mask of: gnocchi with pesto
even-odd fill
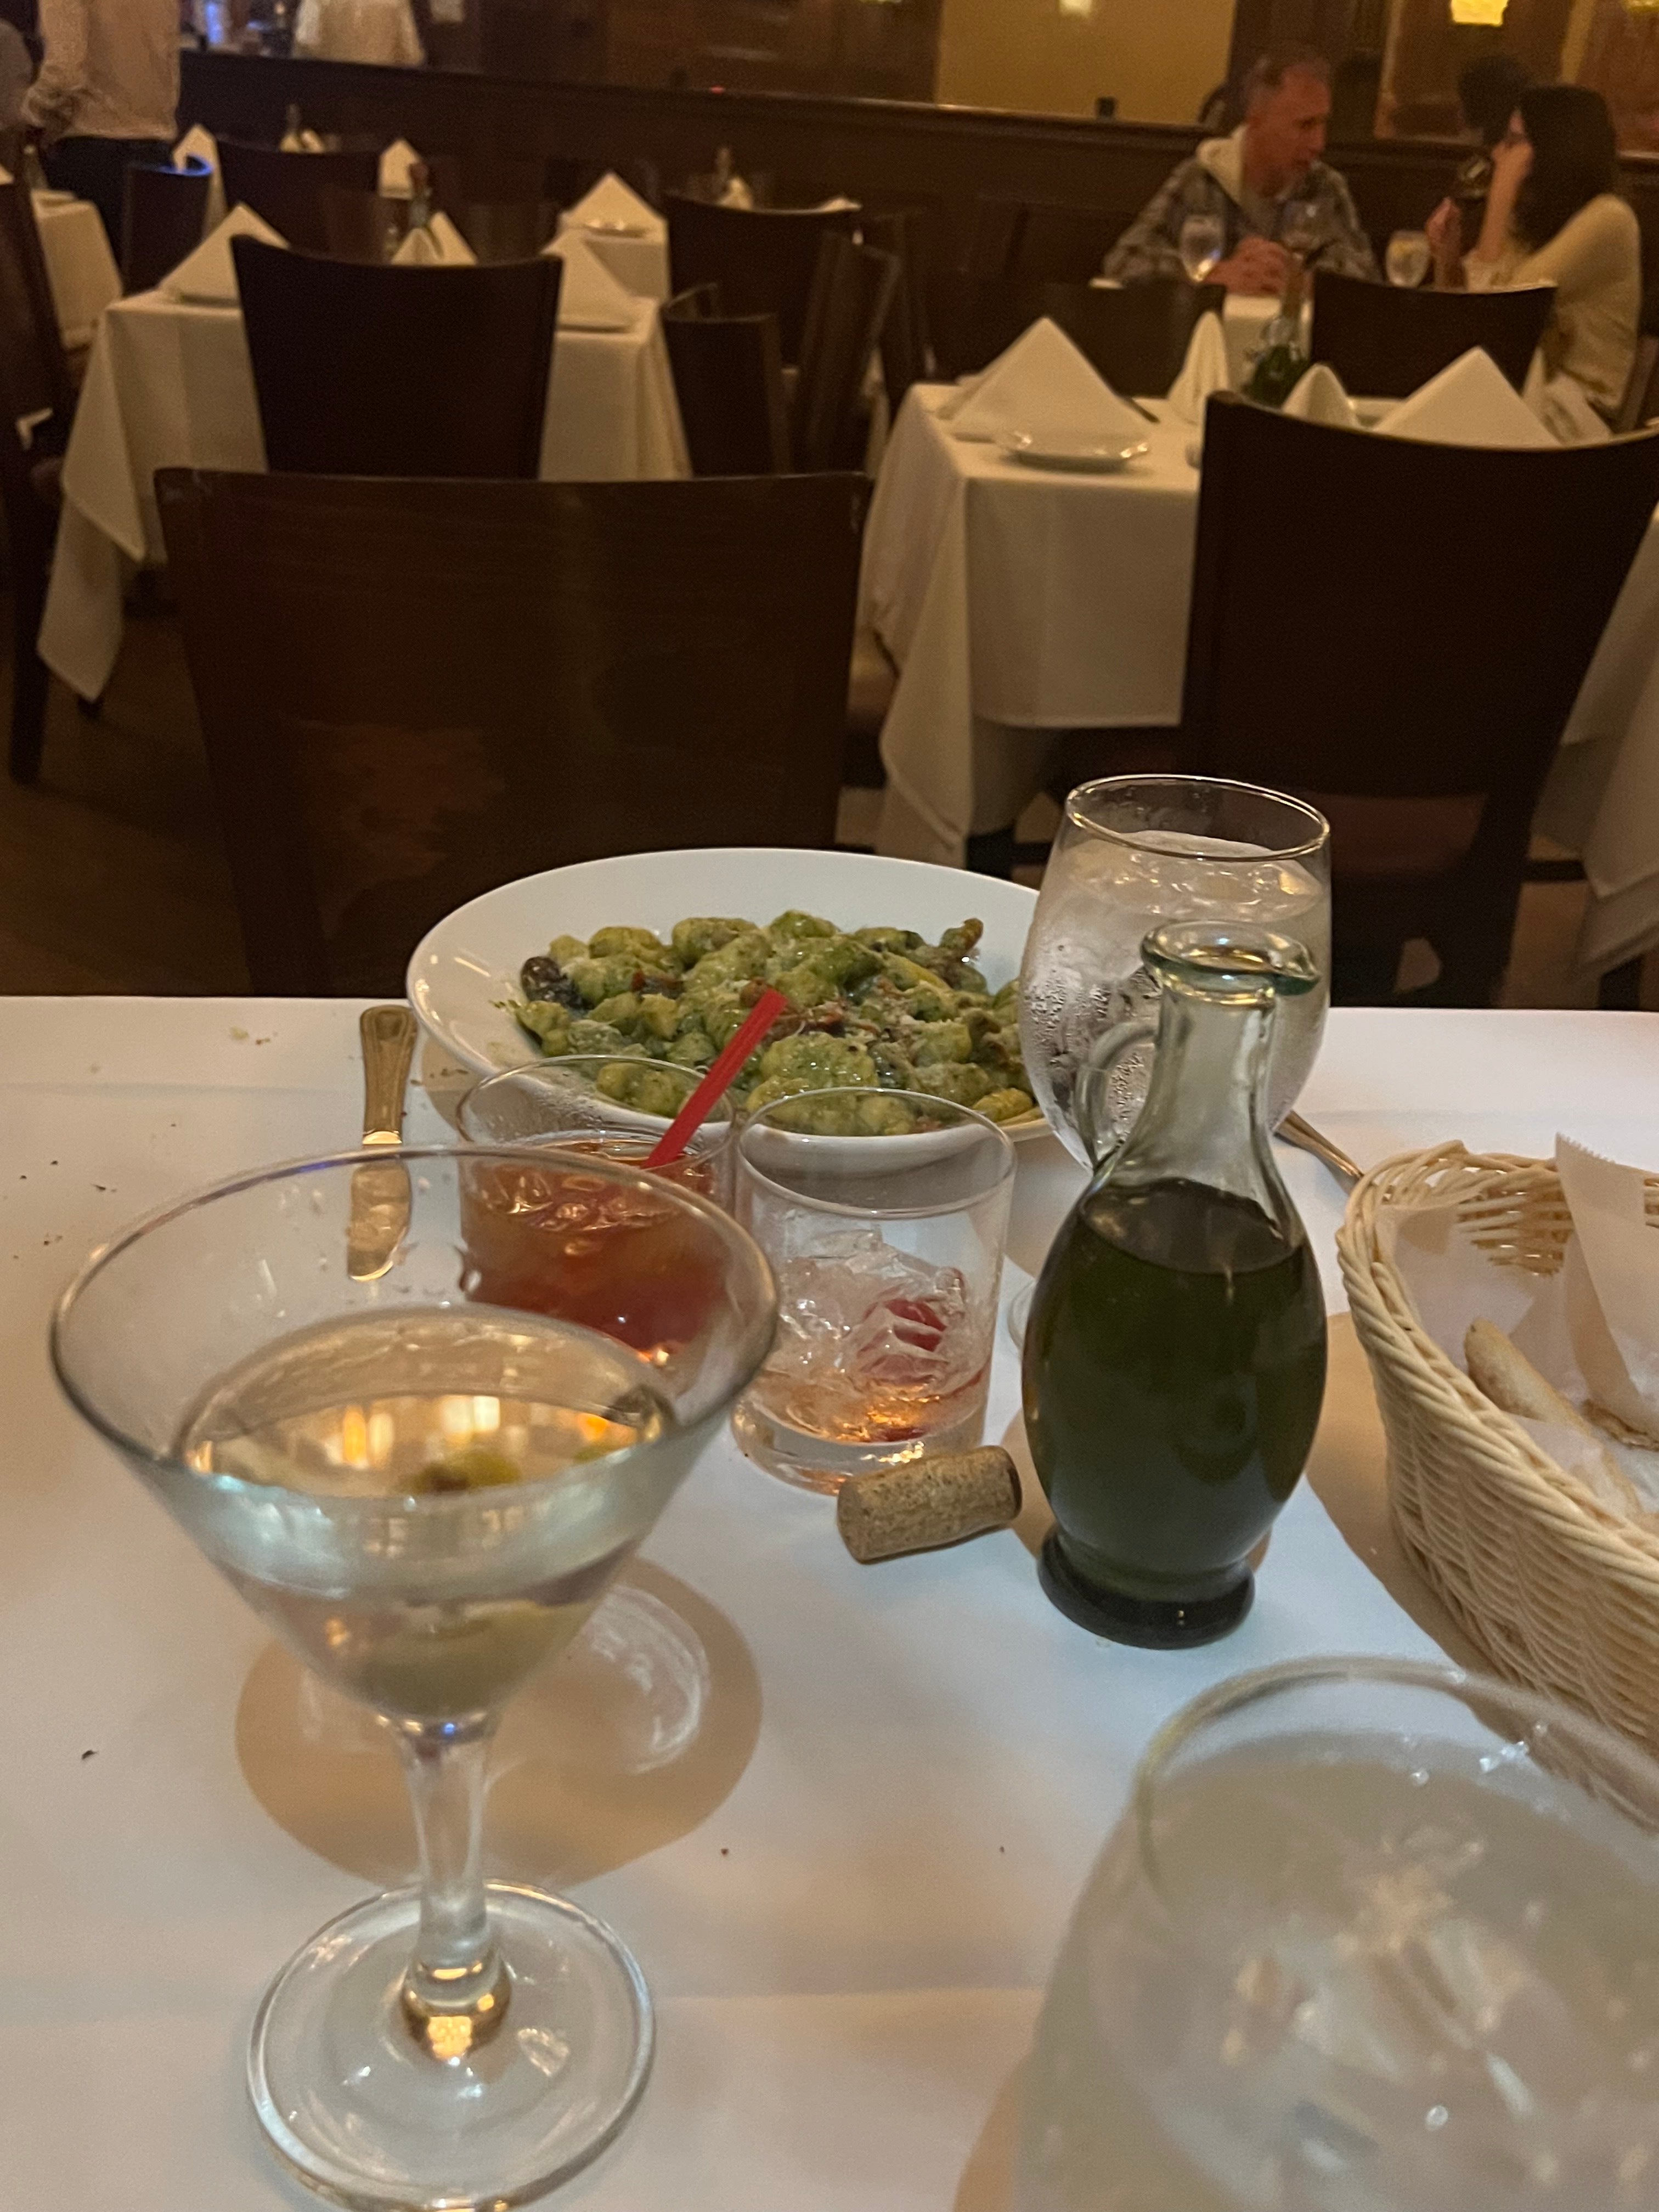
[[[749,1111],[793,1096],[851,1088],[869,1097],[824,1103],[822,1125],[825,1133],[903,1133],[928,1126],[923,1113],[882,1093],[908,1091],[972,1108],[997,1122],[1013,1122],[1036,1111],[1020,1052],[1017,982],[993,994],[974,962],[983,925],[969,919],[931,945],[913,931],[880,925],[845,933],[826,920],[792,909],[764,927],[735,917],[693,917],[677,922],[665,938],[642,927],[605,927],[586,940],[563,935],[524,963],[510,1012],[546,1057],[602,1054],[697,1070],[713,1062],[768,985],[781,992],[790,1005],[733,1085],[733,1101]],[[634,1103],[644,1106],[650,1079],[642,1066]]]

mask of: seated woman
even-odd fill
[[[1642,290],[1640,232],[1635,213],[1619,191],[1616,143],[1607,106],[1599,94],[1584,87],[1553,85],[1531,87],[1521,94],[1506,136],[1494,150],[1492,177],[1479,242],[1466,257],[1462,251],[1461,212],[1452,200],[1443,201],[1428,222],[1438,286],[1510,289],[1553,283],[1557,291],[1542,349],[1547,373],[1573,378],[1603,416],[1610,421],[1619,410],[1635,356]]]

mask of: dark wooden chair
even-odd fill
[[[1059,204],[982,197],[976,202],[968,248],[959,264],[933,283],[935,334],[941,372],[949,376],[976,372],[1006,348],[1041,311],[1041,289],[1047,284],[1085,284],[1102,268],[1106,254],[1131,217],[1123,214]]]
[[[1349,1002],[1386,1002],[1405,942],[1426,938],[1441,961],[1435,1003],[1487,1005],[1506,967],[1534,803],[1583,679],[1659,499],[1659,434],[1557,451],[1463,448],[1389,439],[1287,419],[1224,394],[1208,406],[1178,765],[1300,793],[1333,822],[1336,991]]]
[[[665,198],[672,288],[676,294],[712,283],[719,287],[726,312],[737,316],[771,313],[777,318],[784,362],[790,366],[799,362],[820,243],[827,234],[850,238],[858,221],[857,210],[735,210],[671,193]]]
[[[1644,331],[1638,337],[1635,357],[1613,428],[1622,435],[1645,427],[1659,415],[1659,337]]]
[[[1522,387],[1553,305],[1553,286],[1494,292],[1409,289],[1322,272],[1315,279],[1310,357],[1328,363],[1352,394],[1368,397],[1405,397],[1472,348],[1483,347],[1517,391]]]
[[[302,252],[322,253],[328,251],[325,192],[330,187],[373,195],[379,186],[379,155],[365,149],[298,155],[222,137],[219,143],[222,179],[228,207],[246,204],[273,228],[289,246]]]
[[[3,509],[10,568],[13,633],[13,678],[9,765],[14,781],[33,783],[40,769],[49,689],[49,672],[39,656],[36,641],[45,605],[60,505],[60,460],[73,419],[75,392],[62,342],[30,197],[25,184],[14,180],[0,185],[0,508]],[[26,440],[18,424],[39,416]]]
[[[131,164],[125,172],[121,265],[124,292],[130,295],[154,289],[202,242],[214,172],[207,162],[191,157],[185,167],[177,168],[169,164]]]
[[[364,263],[381,263],[389,259],[388,236],[394,234],[399,244],[406,231],[410,210],[408,200],[330,185],[321,194],[327,255],[331,258]]]
[[[894,255],[899,264],[899,277],[881,334],[880,348],[883,375],[890,416],[895,418],[912,384],[932,377],[935,367],[927,306],[930,256],[928,246],[929,217],[926,210],[908,209],[865,216],[860,234],[865,246]]]
[[[375,266],[310,257],[240,237],[232,242],[269,467],[283,473],[532,478],[538,473],[562,266],[556,257],[498,267],[419,268]]]
[[[157,497],[256,991],[395,994],[415,943],[447,911],[495,885],[551,866],[611,854],[713,844],[829,847],[834,838],[859,551],[869,487],[850,477],[562,484],[359,481],[161,471]]]
[[[446,209],[479,261],[488,264],[532,259],[542,252],[556,233],[560,212],[557,204],[550,199],[528,200],[470,200]]]
[[[811,471],[856,466],[862,457],[868,438],[868,411],[864,398],[866,381],[901,276],[897,257],[861,246],[839,233],[823,236],[803,337],[800,366],[792,409],[791,442],[797,469]]]
[[[1225,289],[1175,281],[1142,283],[1118,289],[1102,289],[1085,284],[1045,284],[1039,289],[1036,307],[1065,331],[1098,372],[1119,392],[1128,396],[1164,394],[1181,371],[1195,324],[1203,313],[1224,312]]]
[[[700,477],[763,475],[786,472],[792,467],[788,415],[776,318],[770,314],[738,317],[723,314],[718,288],[709,284],[675,296],[661,310],[661,320],[693,473]]]

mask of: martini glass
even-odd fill
[[[611,1160],[559,1152],[396,1148],[251,1172],[150,1217],[94,1255],[63,1297],[52,1323],[52,1358],[66,1395],[247,1600],[321,1677],[380,1714],[404,1759],[420,1846],[421,1880],[337,1917],[280,1972],[258,2007],[249,2053],[248,2087],[268,2140],[299,2178],[337,2203],[362,2208],[495,2208],[532,2198],[590,2160],[618,2131],[643,2088],[652,2051],[651,2002],[640,1971],[614,1934],[575,1905],[525,1887],[483,1881],[479,1838],[489,1746],[506,1702],[533,1670],[568,1646],[769,1352],[775,1304],[767,1264],[750,1238],[708,1200]],[[390,1239],[377,1270],[362,1261],[367,1226]]]

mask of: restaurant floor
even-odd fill
[[[63,686],[53,684],[42,775],[34,789],[21,789],[0,775],[0,993],[207,994],[246,989],[246,969],[177,624],[164,612],[130,619],[121,660],[98,720],[84,719]],[[1571,975],[1571,956],[1585,890],[1570,884],[1531,885],[1525,890],[1504,1004],[1517,1006],[1590,1006],[1594,991]],[[872,845],[879,795],[852,790],[844,795],[840,837],[848,844]],[[1659,1010],[1659,961],[1648,962],[1642,1004]],[[1022,826],[1022,836],[1046,836],[1054,825],[1037,805]],[[0,682],[0,722],[9,712],[9,670]]]

